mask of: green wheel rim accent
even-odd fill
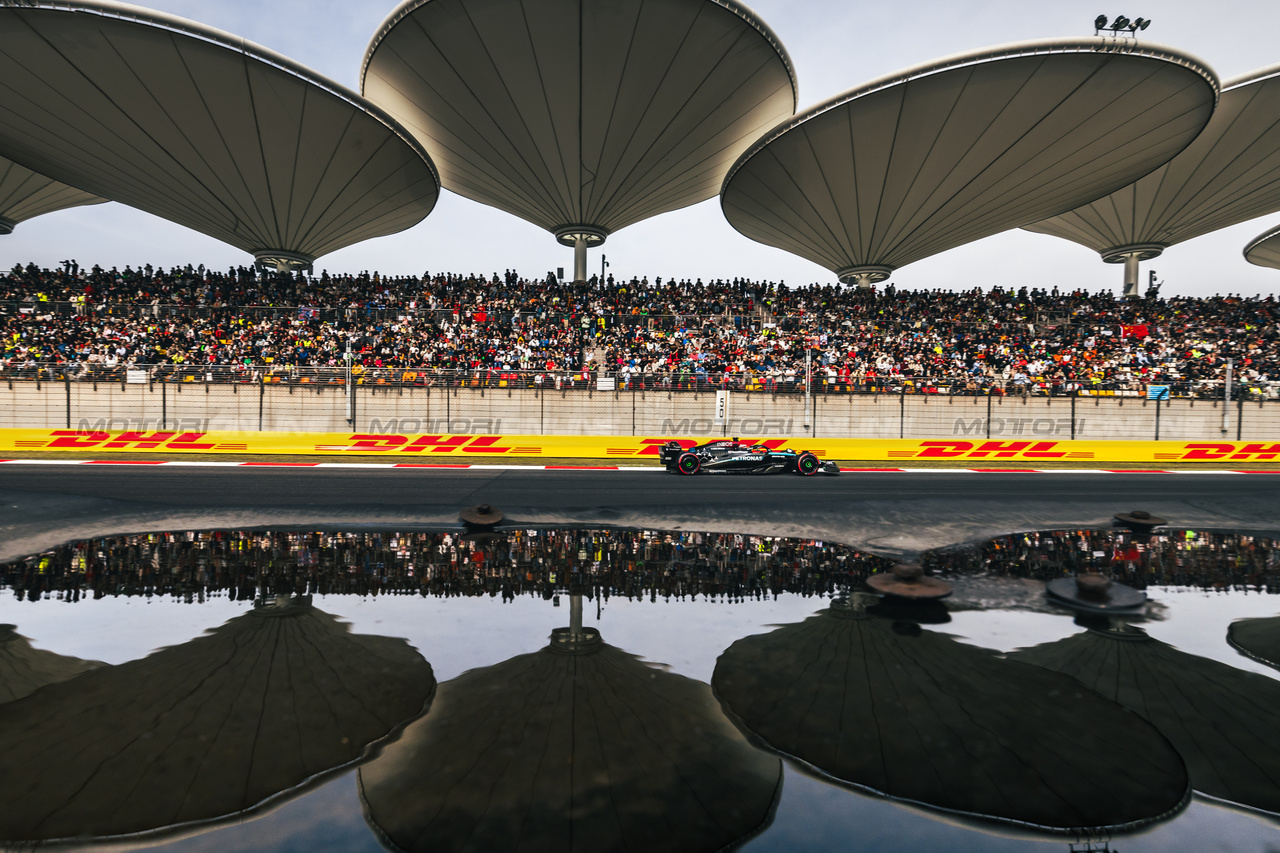
[[[689,455],[681,457],[678,461],[678,466],[683,473],[693,473],[697,471],[700,466],[699,460],[695,456]]]

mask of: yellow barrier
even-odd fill
[[[0,453],[15,451],[69,451],[95,454],[138,451],[168,454],[235,454],[347,456],[375,456],[403,463],[464,464],[485,460],[527,457],[656,461],[661,445],[673,437],[566,436],[562,435],[446,435],[335,433],[42,430],[0,429]],[[1280,462],[1280,441],[1244,442],[986,440],[982,439],[896,440],[820,438],[741,438],[742,443],[810,451],[823,458],[883,463],[946,461],[972,463],[975,468],[989,462],[1037,464],[1051,462],[1146,463],[1222,463]],[[680,437],[675,439],[687,447],[715,439],[707,437]]]

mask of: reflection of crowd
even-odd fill
[[[232,600],[251,600],[280,595],[367,595],[500,596],[506,601],[525,594],[549,599],[561,594],[658,600],[705,597],[733,601],[781,594],[830,595],[857,590],[868,575],[889,570],[892,561],[837,544],[811,540],[695,532],[536,530],[495,534],[364,532],[307,533],[222,531],[121,536],[79,542],[0,567],[0,584],[26,600],[119,596],[170,596],[191,602],[226,593]],[[922,558],[927,570],[1048,579],[1094,570],[1139,588],[1155,585],[1249,589],[1280,593],[1280,554],[1273,540],[1230,533],[1187,531],[1136,534],[1120,530],[1073,530],[1009,534],[974,547],[931,552]]]
[[[984,572],[999,576],[1027,577],[1045,580],[1086,572],[1098,572],[1140,589],[1150,586],[1185,586],[1206,589],[1248,589],[1280,594],[1280,553],[1272,539],[1229,533],[1182,530],[1145,534],[1114,530],[1069,530],[1012,534],[992,539],[975,548],[934,552],[926,557],[925,565],[939,571]]]
[[[812,596],[857,590],[867,575],[890,569],[892,562],[836,543],[748,535],[632,530],[518,530],[497,534],[429,533],[288,533],[215,531],[204,533],[159,533],[85,540],[0,567],[0,583],[21,599],[141,596],[173,596],[190,602],[225,593],[232,599],[311,594],[459,596],[552,597],[562,593],[654,599],[710,597],[732,601],[794,593]],[[1187,530],[1144,535],[1112,530],[1056,530],[1003,535],[978,546],[927,553],[922,563],[931,571],[987,574],[1046,580],[1096,570],[1139,588],[1164,584],[1207,589],[1252,588],[1280,594],[1280,555],[1271,539]]]
[[[611,374],[625,387],[724,387],[791,391],[804,382],[808,349],[813,382],[826,391],[896,390],[944,393],[1072,393],[1083,390],[1139,391],[1168,384],[1175,395],[1217,393],[1229,358],[1248,394],[1280,379],[1280,309],[1274,299],[1153,297],[1133,302],[1081,291],[871,291],[751,281],[592,280],[584,284],[526,279],[511,271],[486,277],[428,273],[420,277],[267,275],[243,268],[217,273],[202,268],[82,270],[69,262],[63,270],[16,267],[0,279],[1,369],[10,376],[46,377],[117,378],[128,368],[147,368],[152,378],[243,380],[317,375],[321,381],[340,381],[347,344],[352,346],[357,380],[420,383],[470,381],[512,385],[590,381],[592,373]]]
[[[720,534],[572,530],[568,531],[526,531],[470,536],[459,533],[304,533],[224,531],[124,536],[84,541],[0,567],[0,582],[23,600],[99,598],[107,596],[173,596],[191,602],[224,592],[237,601],[281,595],[412,594],[443,596],[502,596],[504,602],[526,594],[549,598],[562,593],[607,597],[683,599],[699,596],[735,600],[787,593],[807,595],[830,594],[890,565],[889,561],[844,547],[807,540]]]

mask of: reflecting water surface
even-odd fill
[[[0,567],[0,846],[150,845],[177,850],[1124,850],[1280,850],[1280,573],[1273,541],[1221,531],[1041,531],[921,556],[930,587],[951,594],[925,602],[911,571],[837,543],[683,531],[501,530],[187,531],[92,539]],[[1121,615],[1096,615],[1098,601],[1140,601]]]
[[[34,648],[28,640],[17,633],[15,625],[3,624],[0,628],[0,705],[28,695],[40,687],[66,680],[93,668],[99,664]]]
[[[1193,787],[1201,793],[1273,813],[1280,813],[1280,729],[1274,716],[1280,707],[1280,681],[1180,651],[1131,625],[1092,628],[1067,638],[1014,653],[1009,658],[1070,675],[1084,685],[1149,721],[1168,737],[1187,764]]]
[[[590,628],[575,633],[562,629],[547,648],[464,674],[444,684],[433,711],[410,726],[404,737],[359,771],[359,781],[369,821],[395,850],[719,850],[767,828],[782,782],[781,761],[754,746],[724,717],[706,684],[653,668],[605,642]]]
[[[1073,679],[961,643],[905,619],[876,618],[854,604],[840,602],[804,622],[738,641],[720,657],[712,684],[734,714],[770,745],[839,780],[904,800],[960,814],[1050,829],[1078,831],[1131,828],[1163,818],[1180,809],[1189,793],[1188,772],[1179,754],[1155,726],[1095,692],[1082,690]]]

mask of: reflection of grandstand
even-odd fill
[[[891,568],[891,561],[835,543],[737,534],[619,530],[520,530],[470,537],[458,532],[330,532],[324,533],[220,531],[119,536],[80,542],[0,567],[0,583],[21,598],[54,597],[66,600],[111,596],[160,595],[193,601],[222,593],[237,601],[288,595],[382,595],[500,596],[506,601],[525,594],[548,598],[563,594],[642,599],[707,597],[735,601],[778,594],[827,595],[858,588],[869,574]],[[1147,537],[1110,529],[1011,533],[970,549],[948,550],[925,556],[931,570],[1046,579],[1083,571],[1113,572],[1127,584],[1249,589],[1280,593],[1279,551],[1272,539],[1218,532],[1170,531]]]
[[[1221,531],[1163,530],[1156,534],[1143,534],[1114,530],[1062,530],[1021,533],[998,537],[974,547],[937,552],[927,557],[925,563],[937,571],[976,572],[998,576],[1033,578],[1044,580],[1086,572],[1101,571],[1135,587],[1168,586],[1221,590],[1236,589],[1280,594],[1280,552],[1274,539]]]
[[[222,531],[111,537],[64,546],[48,554],[0,567],[0,584],[27,599],[49,596],[70,600],[118,595],[169,595],[189,601],[225,593],[235,601],[292,594],[339,595],[417,594],[443,596],[553,596],[561,594],[678,599],[701,596],[740,600],[788,592],[806,595],[829,594],[891,565],[889,561],[842,546],[796,539],[688,532],[537,530],[515,531],[473,538],[460,533],[382,532],[299,533]]]

